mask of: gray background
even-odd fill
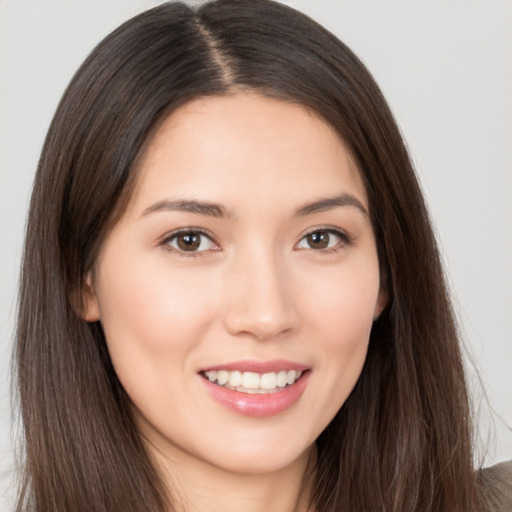
[[[370,68],[385,93],[405,135],[435,221],[466,344],[473,363],[468,363],[481,439],[480,446],[486,465],[512,457],[512,401],[512,4],[509,0],[406,0],[402,1],[362,0],[301,0],[285,2],[315,17],[348,44]],[[0,354],[0,510],[9,510],[14,465],[10,435],[18,431],[11,427],[9,368],[15,314],[17,281],[26,212],[32,180],[43,139],[59,98],[76,68],[99,40],[127,18],[161,2],[134,0],[0,0]],[[482,402],[478,374],[488,395],[490,408]]]

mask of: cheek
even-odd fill
[[[323,292],[310,297],[307,308],[310,312],[310,336],[317,341],[317,371],[318,386],[323,391],[316,396],[317,413],[323,427],[328,424],[349,396],[359,377],[366,359],[369,337],[373,323],[375,307],[379,292],[379,274],[377,265],[352,265],[341,272],[336,272],[328,279],[322,280],[325,285]]]
[[[333,349],[343,350],[344,346],[349,349],[352,344],[358,345],[363,341],[367,342],[375,313],[375,309],[379,294],[379,274],[377,264],[371,265],[357,262],[341,270],[337,269],[322,279],[322,287],[317,289],[316,293],[307,295],[307,303],[304,307],[305,311],[310,311],[312,321],[318,331],[323,333],[326,342],[332,344]],[[310,284],[308,289],[316,289]]]
[[[168,341],[176,332],[180,333],[185,328],[200,324],[199,312],[203,312],[208,303],[202,288],[198,287],[197,279],[191,281],[190,275],[170,270],[168,265],[153,260],[133,257],[126,260],[111,258],[116,264],[101,268],[99,296],[102,321],[116,331],[129,331],[134,333],[143,333],[146,340],[155,344],[158,349],[158,341]]]
[[[129,394],[138,378],[147,383],[153,382],[158,387],[155,379],[170,375],[175,368],[186,363],[186,357],[200,341],[204,333],[208,328],[214,316],[212,308],[215,301],[209,300],[204,290],[197,286],[197,281],[181,277],[182,273],[176,272],[171,273],[168,267],[157,262],[139,261],[134,257],[126,259],[110,258],[116,264],[102,267],[98,280],[101,285],[98,291],[102,323],[110,355],[118,376]],[[171,352],[173,357],[169,358]]]

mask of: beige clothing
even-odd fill
[[[488,507],[488,512],[512,512],[512,460],[510,461],[501,463],[489,468],[482,469],[481,478],[485,488],[486,500]]]

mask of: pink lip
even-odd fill
[[[293,384],[287,386],[281,390],[273,393],[263,394],[252,394],[231,390],[210,382],[206,377],[201,377],[203,384],[212,397],[219,403],[233,412],[250,417],[269,417],[280,413],[288,409],[298,402],[305,390],[311,372],[307,371]],[[226,369],[226,366],[221,367]]]
[[[282,360],[271,360],[267,361],[249,360],[244,361],[239,361],[203,368],[200,372],[211,371],[218,371],[223,370],[230,371],[253,372],[262,374],[267,373],[283,371],[297,370],[304,371],[310,367],[292,361]]]

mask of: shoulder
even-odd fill
[[[504,462],[488,468],[482,469],[479,476],[483,487],[486,502],[489,512],[508,512],[512,511],[512,460]]]

